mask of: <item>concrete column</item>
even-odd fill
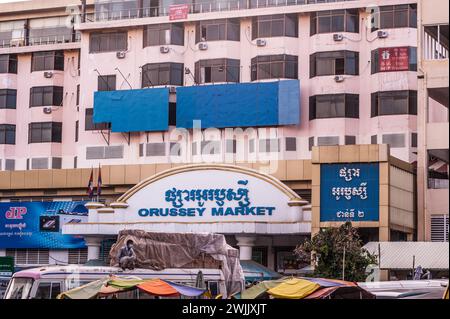
[[[88,261],[92,260],[96,260],[100,259],[100,254],[101,244],[102,238],[94,237],[85,237],[85,241],[88,248]]]
[[[2,249],[0,249],[0,257],[6,256],[6,250]]]
[[[246,236],[235,236],[237,241],[237,246],[239,246],[240,258],[240,260],[251,260],[252,258],[252,250],[253,246],[255,246],[256,237]]]

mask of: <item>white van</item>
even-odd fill
[[[207,288],[213,296],[222,295],[226,295],[226,285],[222,271],[218,269],[166,269],[162,271],[155,271],[147,269],[139,269],[123,271],[115,267],[106,267],[84,266],[71,265],[67,266],[47,266],[20,271],[14,274],[5,292],[4,299],[54,299],[61,293],[111,275],[115,275],[123,277],[138,277],[142,279],[160,279],[191,286],[195,286],[198,274],[201,270]],[[118,294],[122,298],[131,298],[135,299],[144,298],[148,299],[149,295],[144,296],[137,291],[130,293]]]

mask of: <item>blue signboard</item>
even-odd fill
[[[88,217],[88,211],[84,205],[87,202],[21,202],[19,203],[0,203],[0,249],[11,248],[29,248],[62,249],[85,248],[84,238],[61,234],[61,229],[64,224],[86,222]]]
[[[321,222],[329,222],[336,221],[340,222],[353,221],[379,221],[379,163],[365,163],[361,164],[321,164],[320,212]]]

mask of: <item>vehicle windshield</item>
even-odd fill
[[[4,298],[7,299],[28,299],[30,295],[31,290],[33,283],[33,279],[31,278],[13,278],[10,283],[7,290]]]

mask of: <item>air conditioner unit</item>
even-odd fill
[[[126,56],[126,52],[122,51],[120,51],[116,53],[116,57],[119,59],[124,59]]]
[[[264,39],[257,39],[256,43],[258,47],[265,47],[267,45],[267,41]]]
[[[44,114],[51,114],[52,112],[52,108],[50,107],[44,107],[43,110]]]
[[[174,86],[170,86],[169,89],[169,93],[176,93],[176,87]]]
[[[201,50],[204,51],[208,49],[208,44],[204,42],[200,43],[199,43],[198,47],[200,51]]]
[[[161,46],[160,48],[160,52],[161,54],[165,54],[169,53],[170,50],[169,47],[165,46]]]
[[[377,37],[381,39],[383,38],[387,38],[389,34],[388,33],[387,31],[378,31],[377,36]]]
[[[53,76],[53,72],[49,72],[48,71],[44,72],[44,77],[47,78],[52,78]]]
[[[334,79],[336,81],[334,82],[338,82],[339,83],[344,81],[344,76],[342,75],[336,75]]]
[[[343,41],[344,37],[342,34],[333,34],[333,40],[336,41]]]

